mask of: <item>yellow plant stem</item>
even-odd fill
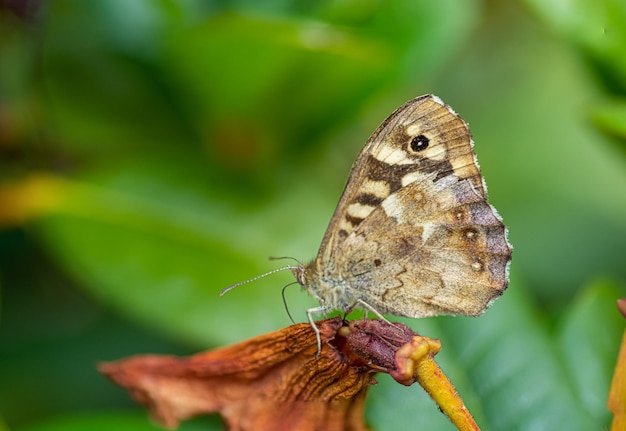
[[[427,337],[415,336],[412,341],[399,349],[396,356],[401,373],[406,376],[413,376],[457,428],[461,431],[473,431],[480,430],[473,417],[464,404],[453,385],[435,361],[434,357],[441,348],[441,342]]]

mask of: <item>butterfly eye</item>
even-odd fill
[[[430,140],[425,136],[420,134],[420,135],[414,137],[411,141],[409,145],[411,150],[414,152],[419,152],[425,150],[429,145]]]
[[[382,263],[383,262],[379,259],[375,259],[374,261],[374,265],[376,266],[380,266]]]

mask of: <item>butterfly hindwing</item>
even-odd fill
[[[506,275],[510,249],[505,239],[505,228],[489,204],[471,190],[466,180],[454,183],[441,190],[433,183],[427,180],[422,184],[417,180],[390,196],[387,200],[413,203],[405,206],[384,201],[342,244],[343,259],[336,260],[335,271],[339,279],[345,280],[347,286],[357,286],[349,295],[362,300],[381,312],[412,317],[421,317],[443,314],[457,314],[476,315],[481,313],[493,299],[500,295],[507,285]],[[427,202],[429,192],[445,193],[449,197],[437,203]]]

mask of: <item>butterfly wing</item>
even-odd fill
[[[337,208],[332,218],[312,270],[333,286],[343,286],[344,301],[354,302],[360,299],[381,312],[414,317],[442,314],[480,314],[507,286],[511,249],[506,238],[506,229],[497,213],[486,201],[486,189],[473,150],[473,144],[467,124],[436,96],[427,95],[411,100],[391,114],[372,135],[357,159]]]

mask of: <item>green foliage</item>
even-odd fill
[[[443,340],[440,362],[484,430],[582,430],[608,428],[606,396],[624,322],[615,311],[615,299],[626,296],[624,254],[626,239],[626,173],[624,155],[626,128],[626,12],[619,1],[569,2],[387,1],[258,2],[254,1],[69,2],[53,0],[25,18],[0,8],[0,189],[33,179],[40,188],[22,190],[21,199],[0,210],[1,305],[0,348],[0,403],[7,428],[16,430],[153,429],[143,413],[95,372],[95,362],[143,352],[185,354],[236,341],[289,325],[279,290],[292,279],[288,273],[273,275],[219,297],[221,288],[284,264],[266,261],[269,255],[313,258],[355,156],[373,129],[398,105],[422,93],[437,93],[470,123],[492,201],[506,220],[514,248],[511,287],[482,318],[447,317],[405,321],[420,333]],[[419,387],[403,388],[383,376],[368,398],[367,420],[376,429],[453,429]],[[290,310],[298,320],[314,302],[296,289],[286,291]],[[219,429],[219,422],[211,419],[181,429]],[[33,202],[24,217],[7,217],[25,201]],[[132,415],[118,414],[120,408],[134,408]]]

